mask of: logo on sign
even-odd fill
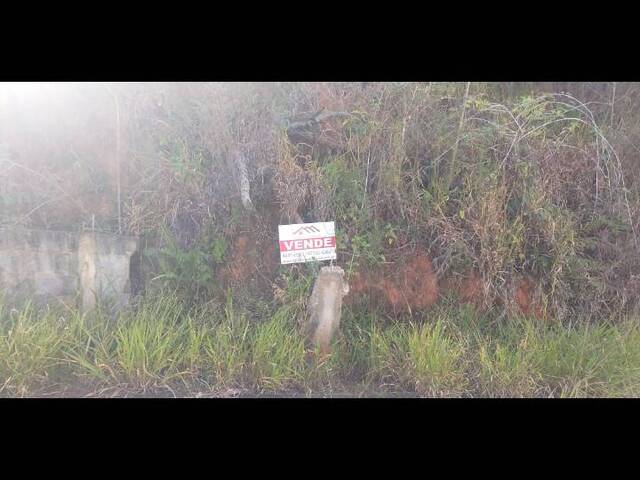
[[[293,235],[299,235],[305,233],[320,233],[320,230],[316,227],[312,225],[310,226],[304,226],[293,232]]]

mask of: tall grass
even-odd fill
[[[281,390],[291,387],[303,385],[306,371],[305,348],[304,339],[296,333],[294,326],[296,321],[289,314],[289,309],[282,307],[276,311],[271,320],[257,325],[252,338],[252,345],[251,368],[252,378],[258,388],[272,390]]]
[[[479,346],[479,362],[484,389],[498,395],[579,397],[588,396],[617,396],[634,395],[637,390],[636,383],[638,376],[640,345],[637,341],[637,321],[628,321],[620,325],[582,325],[569,327],[537,325],[521,320],[504,327],[502,339],[484,338]]]
[[[7,396],[98,394],[111,388],[119,394],[154,394],[165,388],[186,395],[203,392],[217,396],[234,389],[250,394],[309,395],[381,395],[401,393],[423,396],[595,397],[640,395],[640,329],[636,317],[594,325],[581,321],[568,326],[522,318],[508,320],[447,304],[411,321],[386,320],[371,312],[363,313],[345,308],[343,327],[334,342],[333,354],[322,362],[305,350],[305,343],[297,328],[298,307],[274,306],[270,317],[256,323],[228,297],[226,304],[190,309],[174,296],[150,298],[114,319],[99,311],[87,316],[71,310],[37,310],[31,306],[12,310],[0,305],[0,395]]]
[[[410,371],[410,377],[415,381],[417,389],[421,392],[439,396],[443,395],[460,394],[466,390],[466,379],[463,364],[463,357],[465,352],[464,345],[446,333],[446,324],[439,318],[434,325],[424,325],[410,329],[408,333],[408,352]]]
[[[0,379],[0,393],[23,395],[32,387],[45,383],[49,380],[56,381],[65,366],[63,359],[63,347],[71,332],[66,324],[65,319],[54,310],[47,310],[39,315],[31,305],[27,304],[21,309],[8,311],[4,305],[0,306]]]
[[[200,361],[204,363],[201,368],[221,387],[230,387],[244,382],[250,357],[249,323],[243,315],[238,315],[234,306],[233,297],[227,294],[226,303],[223,308],[223,313],[221,319],[211,315],[206,311],[201,312],[207,317],[203,327],[204,331]]]
[[[189,322],[183,316],[183,308],[173,297],[162,302],[152,303],[145,302],[135,315],[127,317],[118,324],[115,333],[114,363],[124,379],[144,385],[155,380],[169,379],[184,372],[186,354],[185,350],[188,345],[188,340],[193,338],[188,335]]]

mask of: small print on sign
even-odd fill
[[[284,225],[279,225],[279,239],[281,258],[281,264],[300,263],[312,261],[331,260],[336,259],[336,246],[335,227],[334,222],[319,222],[315,223]]]

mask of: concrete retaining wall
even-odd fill
[[[22,302],[29,299],[39,306],[59,299],[70,304],[77,304],[85,310],[92,308],[99,302],[106,302],[120,306],[127,305],[132,294],[131,264],[140,247],[137,237],[104,234],[92,232],[66,232],[43,230],[11,229],[2,228],[0,232],[0,293],[9,304]]]

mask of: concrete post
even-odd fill
[[[96,237],[94,233],[83,233],[80,238],[78,251],[80,283],[81,291],[82,311],[88,311],[96,307],[98,291],[97,280],[96,257],[97,250],[96,241]]]
[[[308,308],[308,322],[305,329],[308,338],[314,346],[319,347],[323,356],[328,354],[330,350],[330,343],[335,333],[339,328],[341,313],[342,299],[349,291],[348,285],[344,279],[344,270],[339,267],[323,267],[315,282]]]

